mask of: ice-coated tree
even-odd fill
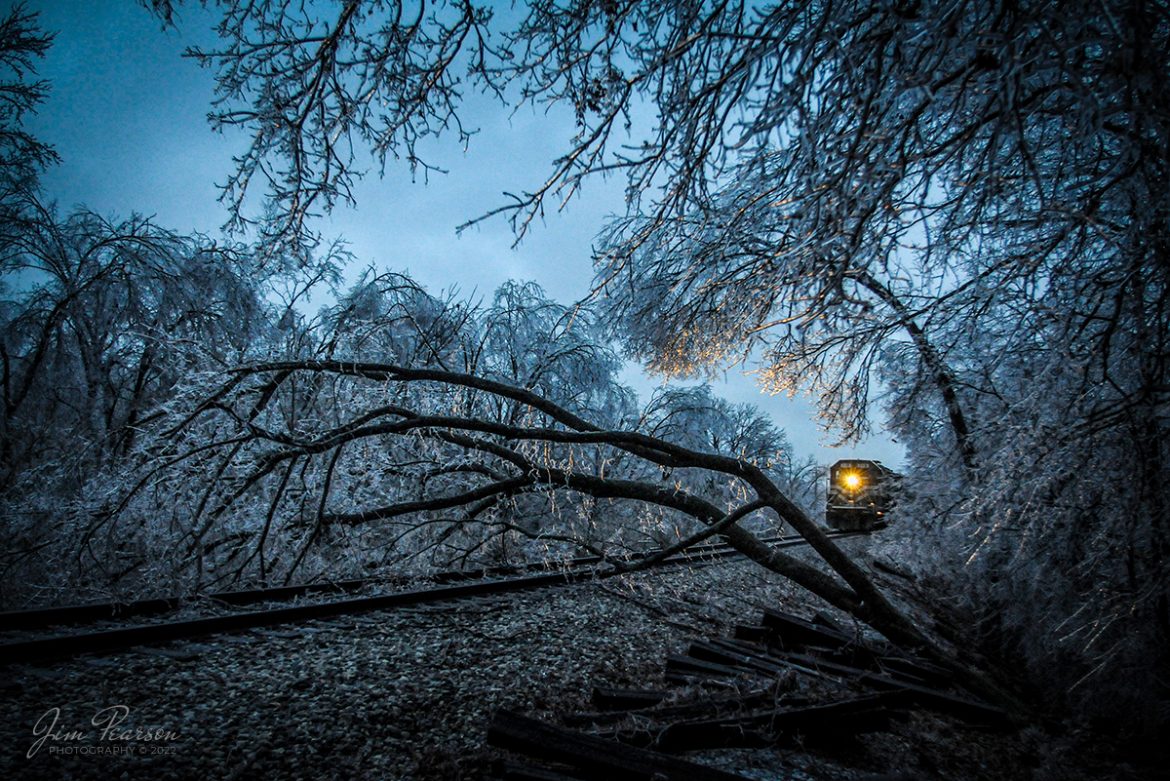
[[[3,412],[0,421],[0,565],[5,601],[27,598],[30,590],[74,587],[90,578],[74,576],[80,571],[103,577],[94,557],[77,558],[89,521],[86,507],[100,506],[98,495],[121,488],[121,473],[151,425],[187,386],[198,386],[201,375],[269,354],[262,348],[274,330],[271,313],[246,255],[198,237],[181,237],[138,216],[113,222],[81,209],[63,218],[26,191],[19,209],[4,212],[0,225],[0,348]],[[122,556],[104,554],[135,547],[129,540],[108,540],[102,556],[111,567]]]
[[[632,393],[618,382],[620,360],[597,336],[602,332],[590,307],[566,307],[548,300],[536,285],[507,283],[482,310],[449,298],[433,298],[403,274],[364,277],[312,326],[321,344],[306,355],[287,355],[288,370],[255,371],[268,379],[258,387],[207,400],[148,451],[146,475],[131,506],[113,522],[137,528],[129,518],[159,513],[156,485],[172,498],[173,509],[189,550],[177,559],[198,562],[198,571],[217,578],[290,579],[302,565],[357,568],[415,559],[446,568],[499,559],[507,549],[520,559],[584,549],[623,553],[677,540],[681,519],[627,512],[613,497],[582,491],[566,501],[544,481],[532,479],[496,451],[511,448],[528,467],[646,483],[652,495],[664,488],[695,489],[713,507],[732,508],[745,492],[729,490],[730,478],[683,481],[684,469],[669,468],[598,441],[559,440],[532,399],[601,424],[600,431],[640,431],[704,453],[754,462],[783,487],[800,480],[783,434],[747,405],[732,406],[712,397],[707,388],[662,392],[639,414]],[[397,383],[358,382],[346,369],[314,371],[315,366],[375,365],[365,357],[421,374]],[[478,447],[461,430],[495,436]],[[282,469],[297,465],[295,485]],[[280,455],[270,447],[281,444],[294,448]]]
[[[52,35],[45,32],[38,25],[37,14],[28,12],[22,4],[16,3],[0,19],[0,207],[12,192],[33,187],[43,169],[57,160],[57,155],[50,145],[28,133],[22,125],[25,115],[35,110],[48,94],[48,84],[41,80],[31,80],[36,74],[36,64],[52,44]]]
[[[364,145],[383,165],[388,154],[426,166],[415,152],[418,139],[448,131],[464,134],[457,109],[464,92],[478,87],[518,101],[566,105],[578,124],[547,182],[504,207],[522,231],[551,194],[564,200],[587,175],[624,170],[630,178],[628,215],[606,232],[597,281],[631,353],[665,372],[693,372],[762,350],[770,384],[812,386],[819,392],[826,421],[850,438],[865,430],[868,397],[881,346],[898,337],[913,345],[925,388],[935,396],[956,460],[970,473],[977,469],[978,439],[951,356],[956,345],[935,340],[932,330],[961,318],[974,327],[989,299],[969,293],[1019,284],[1041,291],[1053,273],[1092,276],[1091,262],[1108,263],[1123,238],[1130,246],[1160,230],[1158,177],[1164,109],[1159,97],[1166,12],[1160,4],[1087,4],[1081,13],[1056,12],[1051,3],[744,3],[533,2],[502,16],[490,4],[440,3],[433,6],[374,0],[306,13],[288,2],[225,3],[219,50],[191,52],[221,75],[215,122],[245,127],[255,139],[226,192],[239,219],[248,183],[263,176],[275,234],[296,233],[313,203],[323,209],[348,196],[354,179],[369,165],[353,150]],[[1132,206],[1143,212],[1124,222],[1106,215]],[[169,20],[171,3],[156,2],[155,8]]]
[[[1170,179],[1170,10],[1164,2],[1006,2],[891,0],[879,3],[535,0],[502,14],[491,3],[351,0],[338,6],[223,1],[222,47],[195,54],[220,74],[215,122],[244,127],[254,140],[224,194],[240,220],[251,183],[268,182],[268,233],[295,239],[310,211],[349,198],[354,178],[370,166],[397,156],[425,169],[418,140],[447,132],[466,140],[458,103],[468,90],[483,89],[507,101],[562,107],[577,123],[548,179],[500,207],[522,233],[551,196],[563,202],[590,174],[626,173],[628,212],[605,231],[598,258],[598,293],[628,352],[665,373],[695,373],[752,355],[773,388],[810,387],[818,394],[825,422],[850,439],[869,426],[869,398],[881,387],[892,426],[908,443],[915,474],[933,487],[917,517],[947,531],[945,579],[971,560],[968,603],[987,605],[1018,629],[1086,639],[1060,668],[1072,674],[1143,669],[1137,689],[1157,709],[1168,693],[1155,674],[1170,649],[1167,484]],[[1028,658],[1051,673],[1038,650]]]
[[[532,350],[537,341],[560,342],[555,332],[541,341],[511,340],[493,362],[510,367],[524,364],[564,376],[554,387],[563,404],[514,381],[427,365],[409,366],[352,359],[301,359],[245,365],[227,372],[227,381],[178,414],[153,448],[135,489],[101,521],[103,535],[114,527],[147,533],[152,527],[139,519],[157,513],[157,491],[167,490],[176,509],[174,524],[200,547],[190,552],[213,579],[284,577],[301,565],[309,548],[337,552],[321,535],[338,530],[362,536],[359,549],[393,554],[456,553],[461,561],[510,535],[539,544],[567,544],[609,557],[667,539],[676,551],[718,535],[763,566],[789,578],[899,642],[931,650],[930,641],[888,602],[871,580],[779,486],[782,435],[750,410],[712,402],[706,390],[662,394],[641,419],[662,436],[599,425],[586,416],[596,413],[602,421],[613,395],[624,396],[622,389],[584,397],[577,386],[597,382],[597,370],[574,351]],[[828,566],[824,570],[767,545],[744,522],[760,514],[803,535]],[[532,287],[505,286],[500,294],[512,323],[542,322],[547,304]],[[630,524],[631,506],[646,519],[666,529]],[[499,310],[492,306],[477,325],[490,327]],[[589,510],[604,501],[606,522]],[[671,432],[695,447],[673,442]]]
[[[235,364],[246,357],[266,323],[265,307],[244,259],[205,240],[181,237],[137,216],[116,223],[83,210],[62,218],[31,193],[25,193],[18,211],[7,213],[0,226],[0,279],[4,292],[2,300],[3,419],[0,423],[0,469],[7,476],[33,462],[76,462],[75,455],[99,469],[108,455],[125,453],[132,446],[138,424],[188,372]]]

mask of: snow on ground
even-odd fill
[[[345,778],[442,780],[480,777],[494,753],[484,747],[486,725],[494,708],[506,707],[543,717],[589,708],[588,699],[592,684],[653,688],[662,685],[664,656],[685,649],[688,639],[725,632],[736,621],[751,620],[765,604],[809,613],[808,600],[788,586],[774,584],[754,566],[742,562],[629,576],[623,579],[464,602],[456,610],[420,607],[85,660],[74,660],[43,668],[15,667],[4,684],[3,747],[0,769],[9,778],[79,779],[136,778]],[[861,779],[878,772],[906,772],[889,778],[1062,778],[1030,743],[1038,738],[979,733],[926,714],[917,714],[889,732],[829,747],[784,746],[773,750],[712,752],[697,758],[754,778]],[[123,705],[125,720],[107,735],[90,723],[97,713]],[[1042,771],[1034,775],[1021,757],[1036,756]],[[161,739],[143,740],[144,731]]]

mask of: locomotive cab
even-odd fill
[[[893,504],[900,476],[877,461],[853,459],[839,460],[830,467],[826,511],[826,524],[834,530],[866,530],[880,528],[886,526],[886,515]]]

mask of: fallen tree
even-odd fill
[[[585,504],[626,519],[646,517],[619,511],[632,505],[653,513],[659,523],[678,528],[676,551],[718,535],[759,565],[790,580],[902,646],[911,648],[954,671],[972,690],[1003,701],[1006,696],[896,609],[867,574],[752,460],[689,448],[634,430],[610,429],[523,387],[467,373],[380,363],[331,360],[301,360],[254,364],[232,370],[228,379],[160,438],[170,444],[111,519],[127,511],[135,496],[161,485],[173,487],[175,474],[200,463],[187,479],[203,480],[202,495],[188,523],[200,541],[211,527],[226,531],[233,516],[264,519],[233,539],[235,568],[255,567],[268,572],[297,565],[328,529],[394,528],[398,544],[414,533],[416,545],[441,545],[469,529],[572,544],[604,556],[615,553],[610,543],[628,530],[612,528],[606,538],[598,527],[573,523]],[[384,469],[395,474],[398,489],[378,503],[354,503],[352,493],[332,490],[346,453],[381,454]],[[816,566],[770,546],[745,526],[762,516],[787,525],[804,538],[826,566]],[[290,413],[292,398],[310,386],[334,399],[369,400],[351,405],[350,413],[329,421]],[[302,527],[302,547],[291,564],[277,565],[269,547],[281,524]],[[516,501],[538,497],[560,522],[528,524]],[[323,470],[319,478],[305,478],[312,469]]]

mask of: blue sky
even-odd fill
[[[26,5],[41,14],[41,27],[58,35],[39,71],[52,84],[49,98],[29,124],[33,134],[56,147],[63,161],[44,178],[45,188],[65,208],[82,204],[106,216],[125,216],[132,212],[154,215],[159,224],[177,230],[217,234],[225,218],[214,183],[224,181],[246,140],[239,132],[214,133],[205,120],[214,89],[213,72],[180,55],[190,43],[214,44],[213,15],[193,1],[181,7],[178,31],[162,31],[159,22],[133,1],[38,0]],[[355,271],[368,265],[406,271],[433,291],[451,287],[483,298],[508,279],[535,280],[553,297],[568,303],[588,293],[592,279],[591,244],[607,215],[622,211],[622,181],[593,179],[562,213],[548,213],[516,249],[508,222],[498,217],[456,236],[454,227],[504,202],[502,191],[530,189],[548,176],[549,165],[573,130],[570,119],[524,109],[511,115],[485,100],[472,100],[462,115],[465,123],[480,130],[465,152],[452,138],[432,146],[430,159],[451,172],[415,182],[406,166],[389,163],[384,177],[373,172],[357,187],[358,208],[340,207],[314,226],[328,237],[344,237],[356,256]],[[878,458],[894,466],[902,460],[901,447],[878,436],[856,448],[826,449],[807,400],[764,395],[742,369],[732,368],[716,389],[726,398],[758,404],[787,431],[799,457],[812,453],[822,462],[853,456]],[[632,366],[625,379],[644,394],[657,383]]]

